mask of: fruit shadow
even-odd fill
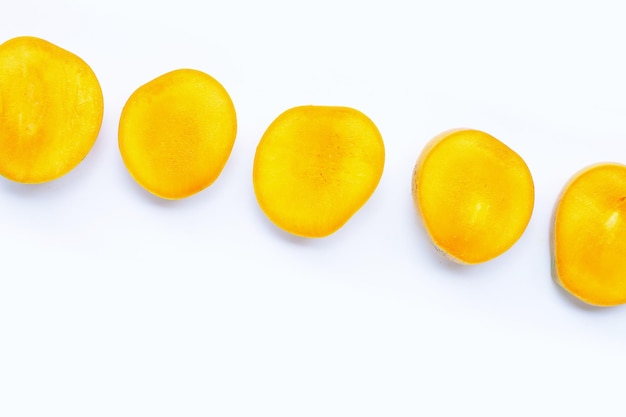
[[[292,234],[282,229],[276,225],[266,216],[258,205],[255,199],[253,198],[254,202],[251,202],[251,205],[254,205],[255,216],[257,220],[269,234],[275,236],[280,240],[288,244],[303,247],[315,247],[319,245],[321,241],[325,241],[331,238],[333,235],[322,238],[308,238]]]
[[[79,187],[81,183],[89,180],[90,174],[84,171],[91,168],[82,163],[66,174],[58,178],[40,183],[23,183],[11,180],[6,178],[2,178],[1,185],[3,191],[15,197],[22,199],[54,199],[74,188]]]
[[[422,220],[419,215],[415,215],[413,220],[414,226],[419,232],[418,233],[420,237],[418,243],[420,247],[416,250],[428,252],[428,260],[436,264],[440,268],[448,272],[445,276],[463,277],[464,279],[467,275],[480,275],[480,272],[477,274],[474,270],[481,269],[481,265],[467,265],[458,263],[449,258],[447,255],[434,245],[430,237]],[[471,271],[475,272],[468,273]]]
[[[36,184],[25,184],[3,179],[2,182],[2,186],[3,190],[10,194],[19,198],[39,198],[47,194],[57,192],[60,187],[58,184],[52,184],[52,182]]]
[[[199,201],[210,197],[212,187],[209,187],[197,193],[185,198],[179,199],[171,199],[163,198],[153,194],[136,182],[123,165],[121,167],[118,171],[123,177],[122,180],[127,191],[137,198],[149,205],[158,209],[168,210],[172,210],[178,207],[184,207],[195,204]],[[217,184],[213,184],[215,187]]]
[[[551,271],[552,285],[558,297],[563,300],[568,304],[579,310],[585,311],[594,314],[608,314],[616,307],[610,308],[589,304],[578,298],[569,292],[559,283],[552,260],[551,261]]]

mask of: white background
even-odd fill
[[[549,229],[551,211],[563,183],[579,169],[599,161],[626,162],[626,28],[624,7],[619,1],[381,1],[319,0],[311,2],[269,0],[187,1],[3,1],[0,13],[0,42],[19,35],[37,35],[73,52],[88,62],[100,79],[105,98],[105,115],[100,135],[90,154],[74,171],[59,180],[36,186],[0,181],[0,416],[474,416],[623,414],[626,361],[626,308],[585,308],[557,287],[550,276]],[[336,234],[320,240],[297,239],[275,228],[258,209],[251,182],[252,163],[257,142],[270,122],[287,108],[306,104],[343,105],[360,109],[377,124],[385,140],[387,156],[382,182],[368,203]],[[457,126],[489,131],[519,153],[531,168],[536,186],[536,207],[526,233],[510,251],[489,263],[469,267],[453,265],[434,251],[415,213],[409,187],[413,166],[425,142],[442,131]],[[130,179],[117,149],[117,124],[123,103],[136,88],[166,71],[184,67],[198,68],[217,78],[229,91],[237,109],[239,129],[233,152],[219,179],[208,189],[184,201],[164,201],[151,196]]]

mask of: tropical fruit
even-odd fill
[[[253,183],[256,196],[261,209],[274,224],[287,232],[304,237],[325,237],[340,229],[368,200],[377,187],[383,172],[385,156],[383,140],[377,126],[365,115],[354,108],[331,106],[301,106],[287,110],[271,123],[259,143],[255,155],[253,171]]]
[[[587,167],[573,176],[565,186],[555,206],[552,227],[552,248],[553,274],[558,283],[573,295],[590,304],[600,306],[613,306],[626,302],[626,166],[615,163],[604,163]]]
[[[101,87],[92,69],[78,56],[43,39],[25,36],[11,39],[0,45],[0,174],[11,180],[24,183],[41,183],[56,179],[69,172],[83,160],[94,145],[102,123],[104,107]]]
[[[119,124],[118,139],[121,156],[132,177],[143,187],[154,195],[167,199],[182,199],[197,193],[211,185],[220,175],[230,155],[235,141],[237,128],[236,113],[232,100],[224,87],[210,75],[194,69],[179,69],[162,75],[140,87],[129,97],[122,111]]]
[[[466,264],[480,263],[493,259],[508,250],[523,234],[531,217],[534,204],[534,185],[530,171],[522,158],[498,139],[482,131],[467,129],[458,129],[439,134],[427,144],[420,155],[414,169],[412,187],[415,206],[431,239],[436,247],[454,261]]]

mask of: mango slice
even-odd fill
[[[434,245],[456,263],[477,264],[493,259],[508,250],[521,236],[529,223],[534,205],[534,186],[531,174],[526,164],[520,156],[496,138],[482,131],[467,129],[459,129],[445,132],[437,136],[426,145],[419,157],[413,173],[412,191],[416,208]]]
[[[598,306],[615,306],[626,302],[626,166],[614,163],[604,163],[587,167],[573,176],[565,186],[555,206],[552,225],[552,256],[554,277],[559,284],[572,294],[587,303]]]
[[[337,231],[361,208],[374,192],[382,175],[385,157],[385,150],[381,135],[374,123],[360,111],[347,107],[325,106],[304,106],[288,109],[270,124],[257,147],[253,170],[253,183],[256,196],[261,209],[274,224],[292,234],[304,237],[325,237]]]
[[[180,199],[188,197],[208,187],[218,178],[230,155],[236,138],[237,124],[235,108],[227,91],[217,80],[203,72],[191,69],[178,69],[160,76],[137,89],[130,97],[123,108],[119,124],[118,139],[121,156],[130,174],[140,185],[153,194],[164,199]]]
[[[69,172],[82,161],[93,147],[101,126],[104,108],[102,91],[96,76],[89,66],[78,56],[45,40],[33,37],[17,37],[0,44],[0,175],[17,182],[26,183],[41,183],[56,179]]]

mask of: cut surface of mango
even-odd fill
[[[553,274],[558,283],[573,295],[590,304],[600,306],[612,306],[626,303],[626,166],[620,164],[604,163],[586,168],[574,175],[564,188],[555,208],[553,220],[552,239]]]
[[[188,197],[208,187],[218,178],[226,163],[233,148],[237,129],[236,113],[232,100],[225,89],[217,80],[205,73],[194,69],[179,69],[165,74],[140,87],[130,96],[123,109],[120,119],[118,137],[121,156],[132,177],[143,187],[156,196],[167,199],[180,199]]]
[[[534,186],[531,174],[526,164],[520,156],[496,138],[482,131],[467,129],[457,129],[440,134],[428,143],[422,151],[414,169],[412,189],[416,209],[435,246],[454,261],[466,264],[482,263],[500,255],[510,248],[522,235],[531,217],[534,205]]]
[[[96,76],[89,66],[78,56],[43,39],[25,36],[11,39],[0,45],[0,174],[11,180],[24,183],[42,183],[61,177],[79,164],[91,150],[100,130],[104,108],[102,91]]]
[[[273,121],[263,136],[256,150],[253,171],[253,183],[256,196],[261,209],[275,225],[290,233],[305,237],[322,237],[332,234],[344,225],[365,203],[376,189],[382,175],[385,157],[383,139],[375,124],[365,115],[359,111],[348,107],[328,106],[302,106],[289,109]]]

